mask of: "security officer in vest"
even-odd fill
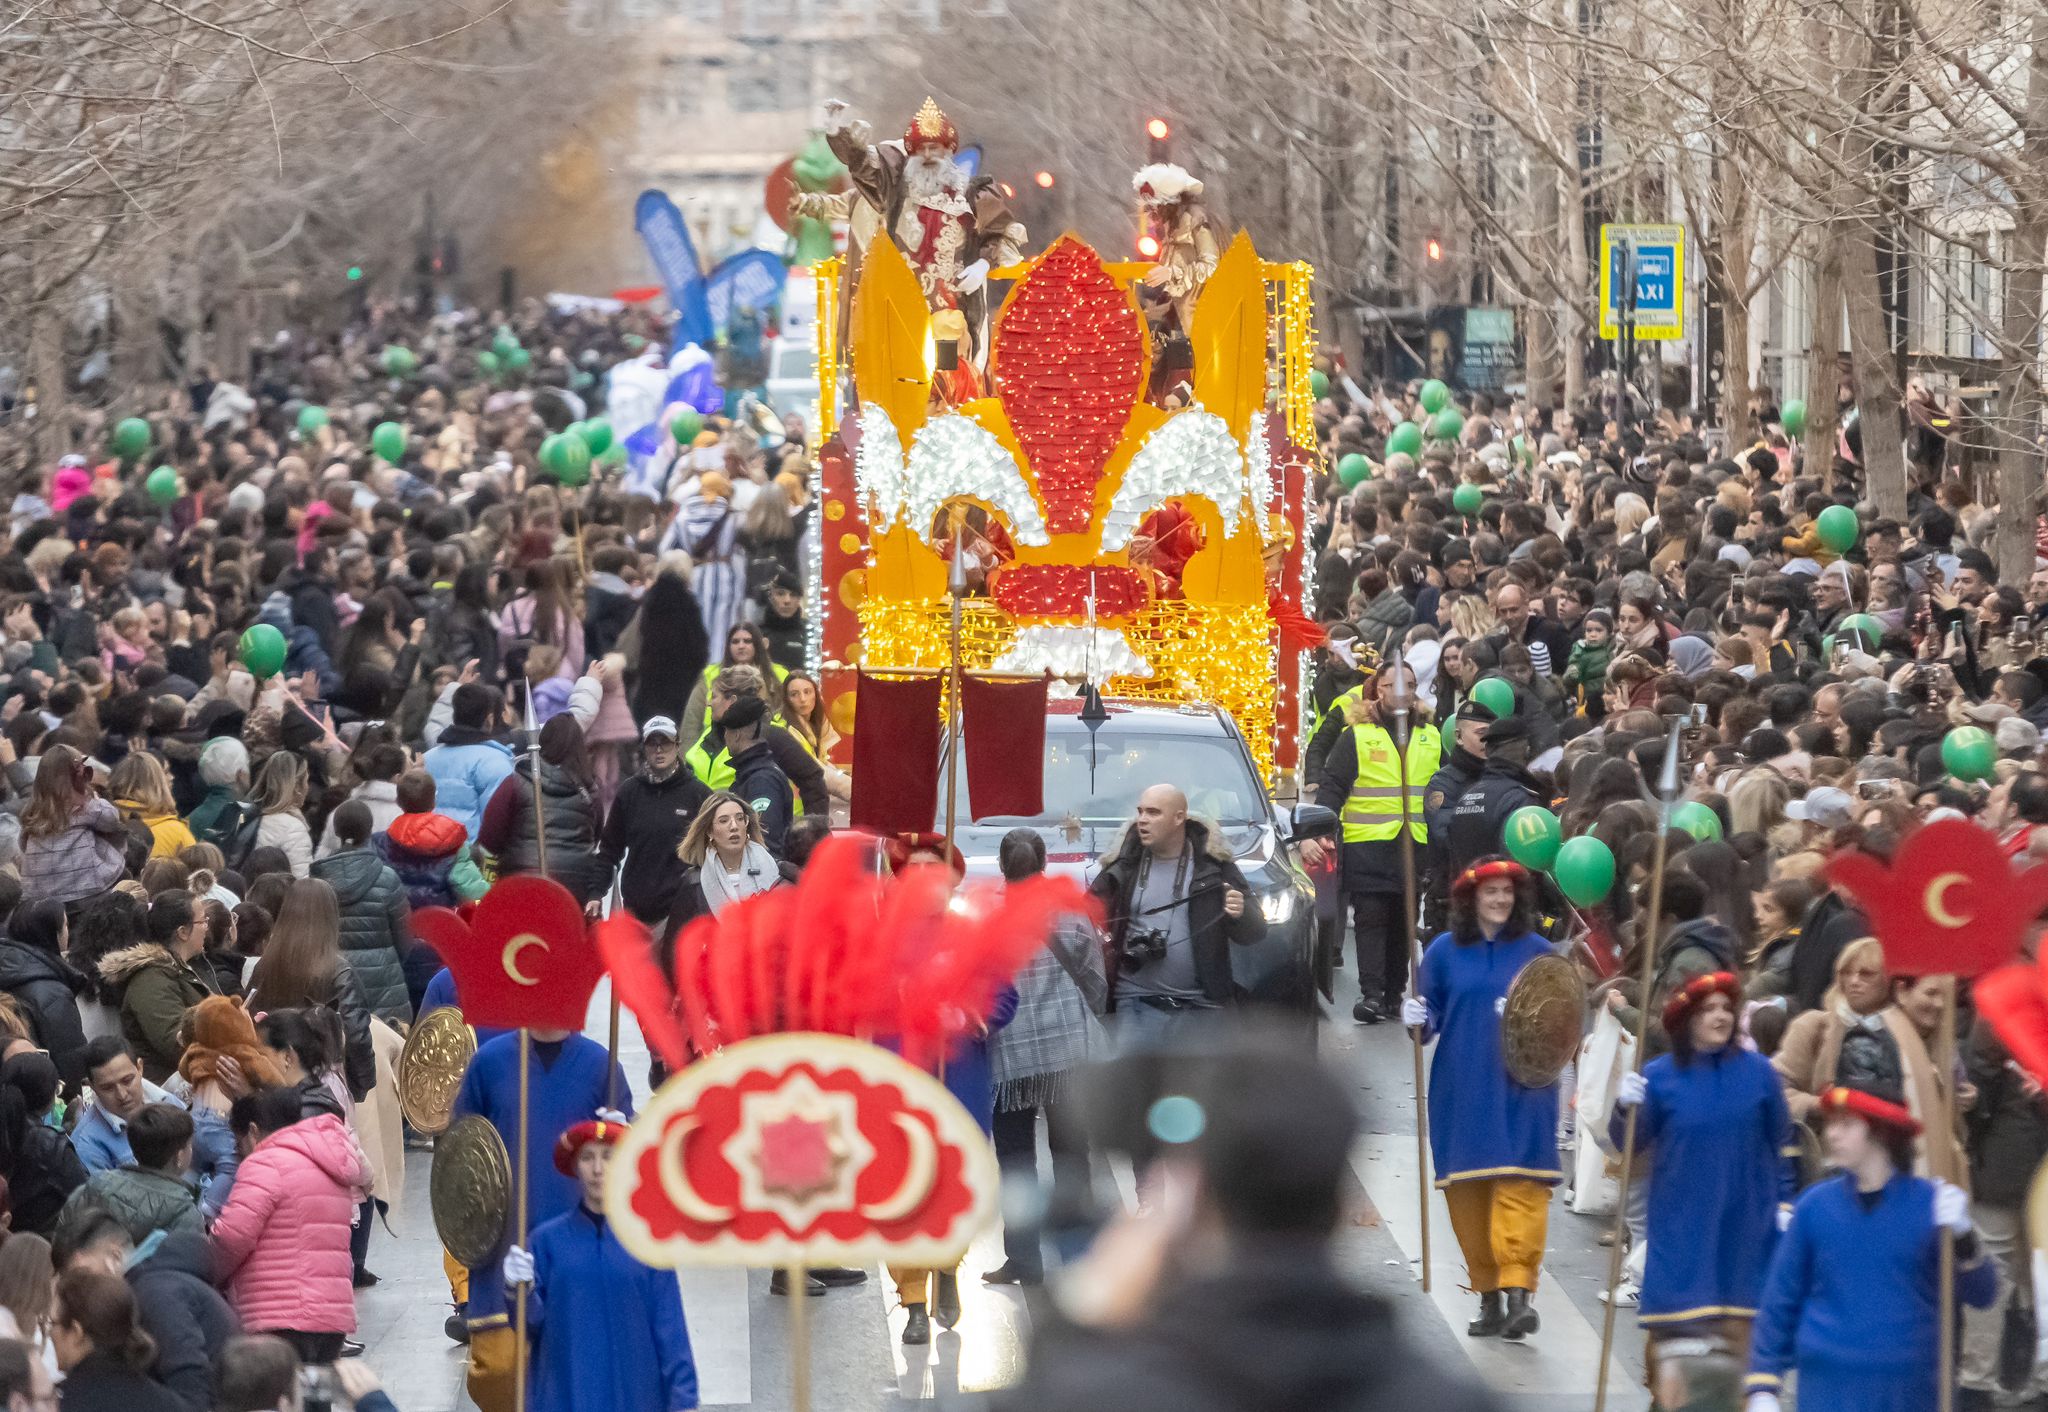
[[[1424,788],[1439,768],[1441,747],[1437,728],[1428,722],[1425,703],[1418,697],[1413,669],[1398,660],[1382,663],[1370,691],[1346,711],[1351,726],[1332,745],[1318,782],[1318,799],[1328,805],[1342,799],[1341,883],[1351,909],[1361,993],[1353,1018],[1371,1025],[1396,1016],[1408,979],[1410,934],[1416,918],[1405,916],[1403,851],[1400,839],[1405,778],[1407,812],[1417,874],[1426,866],[1427,831]],[[1411,707],[1405,767],[1394,741],[1396,695],[1404,690]]]
[[[1519,715],[1510,715],[1485,726],[1486,762],[1476,781],[1460,796],[1452,809],[1447,832],[1449,876],[1456,876],[1481,857],[1505,852],[1504,835],[1507,818],[1518,808],[1544,802],[1537,782],[1525,767],[1530,756],[1529,726]]]
[[[1318,656],[1312,700],[1317,712],[1303,755],[1303,780],[1313,787],[1320,778],[1330,748],[1349,727],[1345,714],[1352,703],[1360,699],[1371,680],[1378,658],[1368,646],[1345,634],[1354,632],[1348,624],[1339,623],[1330,626],[1330,642]],[[1342,800],[1321,800],[1328,807],[1339,808]]]
[[[765,681],[759,669],[748,664],[724,667],[711,689],[713,722],[684,755],[685,761],[696,778],[710,790],[731,789],[734,784],[733,754],[726,746],[721,720],[734,702],[746,697],[766,703]],[[796,793],[796,813],[829,816],[829,800],[823,770],[818,760],[786,729],[778,716],[765,712],[759,734]]]
[[[1425,936],[1441,930],[1447,922],[1448,883],[1454,875],[1449,866],[1449,823],[1458,800],[1477,782],[1486,762],[1485,730],[1498,718],[1487,706],[1468,698],[1456,712],[1452,750],[1425,788],[1424,812],[1429,839],[1429,885],[1424,898]]]

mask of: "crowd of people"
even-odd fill
[[[2048,660],[2033,631],[2048,606],[2048,568],[2002,579],[1990,550],[2001,510],[1918,438],[1904,519],[1874,515],[1851,445],[1830,466],[1810,466],[1767,409],[1762,436],[1720,454],[1688,418],[1539,414],[1520,402],[1474,395],[1458,439],[1389,455],[1385,440],[1402,421],[1427,421],[1415,385],[1364,391],[1319,404],[1327,458],[1368,457],[1372,474],[1348,491],[1332,478],[1318,504],[1315,614],[1325,627],[1304,783],[1341,821],[1341,839],[1303,851],[1331,874],[1357,953],[1360,1024],[1400,1019],[1437,1045],[1429,1101],[1435,1164],[1480,1304],[1472,1336],[1528,1337],[1551,1188],[1571,1185],[1575,1202],[1617,1169],[1627,1127],[1636,1135],[1620,1304],[1637,1310],[1656,1350],[1705,1341],[1751,1369],[1751,1408],[1775,1408],[1781,1377],[1799,1368],[1802,1408],[1935,1405],[1935,1244],[1954,1233],[1964,1303],[1959,1406],[2021,1405],[2048,1388],[2032,1369],[2032,1256],[2020,1210],[2048,1142],[2041,1092],[1949,978],[1897,973],[1852,894],[1822,874],[1839,850],[1887,861],[1928,820],[1969,819],[2022,868],[2048,851],[2048,777],[2042,771]],[[1524,1088],[1503,1071],[1497,1012],[1523,963],[1554,950],[1576,957],[1594,987],[1576,1092]],[[1511,859],[1510,818],[1530,805],[1554,811],[1561,839],[1595,838],[1611,852],[1616,879],[1588,905]],[[1997,757],[1981,781],[1953,777],[1941,742],[1961,726],[1981,726]],[[1422,972],[1411,977],[1405,867],[1424,894]],[[1612,1047],[1593,1048],[1603,1013],[1623,1037],[1622,1081],[1588,1085],[1585,1064],[1613,1071]],[[1855,515],[1853,546],[1818,525],[1837,505]],[[1937,1037],[1951,1009],[1961,1041],[1951,1065]],[[1673,764],[1681,816],[1658,793]],[[1629,1046],[1647,1009],[1642,1073]]]
[[[338,337],[266,346],[242,382],[207,376],[148,407],[149,455],[106,457],[99,423],[45,429],[65,443],[19,480],[0,580],[0,1161],[10,1222],[0,1248],[0,1389],[68,1407],[286,1407],[311,1368],[333,1368],[324,1396],[379,1406],[352,1339],[383,1211],[403,1192],[406,1150],[393,1069],[407,1027],[459,996],[412,911],[476,900],[494,879],[544,868],[592,912],[620,906],[661,936],[795,878],[850,794],[810,662],[801,583],[811,506],[805,430],[713,418],[627,490],[608,464],[588,486],[562,484],[538,446],[602,409],[603,370],[651,353],[652,324],[528,307],[510,321],[378,314]],[[1473,395],[1457,441],[1386,451],[1417,391],[1343,384],[1317,407],[1327,455],[1312,530],[1319,648],[1302,793],[1339,813],[1338,837],[1301,842],[1356,945],[1361,1024],[1400,1020],[1438,1048],[1430,1096],[1435,1165],[1479,1301],[1473,1337],[1537,1336],[1534,1302],[1553,1187],[1603,1177],[1594,1149],[1636,1131],[1625,1303],[1661,1345],[1700,1337],[1751,1369],[1758,1408],[1796,1366],[1807,1406],[1931,1406],[1933,1277],[1913,1262],[1953,1232],[1966,1303],[1960,1387],[1979,1404],[2047,1390],[2010,1384],[2013,1299],[2032,1279],[2020,1207],[2048,1140],[2040,1090],[1943,979],[1893,974],[1854,901],[1819,876],[1836,849],[1888,858],[1928,818],[1975,820],[2019,863],[2048,851],[2048,667],[2031,629],[2048,609],[2048,569],[2005,584],[1986,550],[1997,516],[1961,477],[1922,467],[1902,521],[1871,515],[1854,462],[1811,468],[1778,428],[1722,456],[1684,419],[1626,424]],[[1033,1286],[1098,1218],[1072,1080],[1110,1047],[1171,1049],[1238,1002],[1229,953],[1267,928],[1237,863],[1170,780],[1159,782],[1093,880],[1105,925],[1065,923],[946,1076],[1025,1187],[1045,1132],[1054,1176],[1036,1221],[1016,1220],[989,1283]],[[528,1288],[538,1408],[695,1404],[690,1346],[673,1280],[638,1280],[602,1218],[602,1165],[633,1109],[617,1059],[581,1033],[535,1033],[531,1238],[449,1281],[479,1407],[511,1406],[513,1292]],[[1211,1142],[1184,1174],[1202,1198],[1103,1232],[1103,1249],[1146,1250],[1113,1314],[1055,1323],[1026,1386],[1237,1319],[1224,1290],[1336,1279],[1320,1258],[1290,1275],[1275,1251],[1326,1244],[1348,1125],[1296,1115],[1291,1136],[1216,1094]],[[1502,1071],[1496,1007],[1529,959],[1563,949],[1596,980],[1594,1012],[1629,1034],[1646,1014],[1649,1063],[1586,1108]],[[1506,857],[1508,818],[1533,803],[1612,851],[1616,883],[1586,905]],[[569,1376],[564,1350],[604,1332],[571,1294],[590,1282],[645,1304],[647,1337],[609,1358],[615,1385]],[[484,1035],[457,1105],[515,1131],[514,1037]],[[892,1270],[913,1346],[962,1318],[958,1270]],[[1881,1350],[1827,1344],[1843,1288],[1897,1292]],[[1981,785],[1950,778],[1939,742],[1962,723],[1989,730],[2001,758]],[[1661,831],[1657,785],[1678,717],[1683,789],[1714,826]],[[1003,841],[1005,878],[1044,871],[1046,837],[1026,828]],[[1802,1125],[1844,1177],[1823,1183],[1784,1160]],[[281,670],[252,672],[240,642],[259,623],[286,643]],[[891,840],[891,864],[960,866],[935,837]],[[1310,1305],[1364,1338],[1383,1310],[1318,1296]],[[1826,549],[1816,523],[1835,504],[1860,516],[1854,548]],[[1215,1255],[1191,1285],[1157,1279],[1159,1259]],[[866,1279],[862,1271],[812,1270],[798,1298]],[[1934,1038],[1949,1006],[1964,1040],[1951,1067]],[[509,335],[535,352],[527,368],[484,357]],[[1375,469],[1347,490],[1334,469],[1355,454]],[[175,472],[174,496],[144,490],[152,464]]]

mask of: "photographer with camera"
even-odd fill
[[[1134,820],[1091,884],[1091,891],[1104,902],[1116,975],[1110,1002],[1122,1047],[1149,1047],[1169,1038],[1190,1019],[1226,1006],[1236,998],[1227,946],[1255,943],[1265,935],[1265,917],[1250,901],[1248,885],[1222,837],[1201,821],[1189,818],[1185,793],[1169,784],[1147,787],[1137,802]]]

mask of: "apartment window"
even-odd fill
[[[809,54],[800,46],[778,46],[770,50],[756,54],[733,68],[728,77],[728,98],[733,111],[745,113],[782,112],[805,108],[810,96]]]

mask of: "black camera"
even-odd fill
[[[1164,959],[1169,945],[1169,934],[1162,928],[1130,926],[1126,931],[1119,956],[1120,969],[1126,974],[1134,973],[1146,965]]]

